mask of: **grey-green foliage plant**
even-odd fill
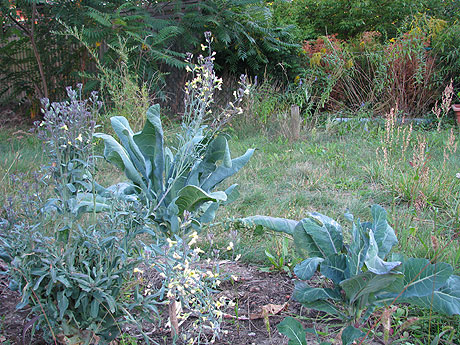
[[[342,334],[343,344],[350,344],[356,339],[364,335],[359,329],[368,319],[376,307],[397,303],[409,303],[428,308],[434,311],[451,315],[460,313],[460,277],[453,274],[453,267],[446,263],[431,263],[428,259],[416,258],[406,258],[401,255],[392,255],[390,261],[386,261],[392,248],[397,242],[396,234],[388,223],[386,210],[375,204],[371,209],[373,222],[362,222],[358,219],[353,222],[350,244],[345,243],[342,228],[335,220],[318,213],[311,213],[299,222],[291,220],[260,216],[249,217],[242,221],[246,224],[266,227],[273,230],[287,233],[292,235],[298,252],[306,259],[295,267],[294,272],[300,280],[295,285],[293,298],[307,307],[325,312],[343,319],[347,326]],[[331,282],[330,287],[313,287],[307,282],[317,271]]]
[[[178,139],[179,145],[175,148],[171,148],[165,145],[163,131],[160,118],[160,105],[155,105],[148,109],[146,123],[142,132],[134,133],[124,117],[112,117],[111,122],[114,130],[121,142],[116,141],[112,136],[105,134],[96,134],[96,136],[103,139],[105,143],[104,155],[106,159],[121,169],[129,180],[129,186],[125,186],[122,193],[132,195],[138,201],[146,205],[149,210],[149,216],[160,231],[168,235],[178,234],[182,222],[190,221],[196,224],[212,221],[219,205],[232,200],[237,194],[236,185],[232,185],[224,191],[213,191],[217,185],[240,170],[249,160],[253,153],[251,148],[245,154],[232,160],[227,140],[224,136],[218,136],[214,138],[208,138],[204,132],[204,128],[200,127],[195,130],[191,127],[185,129],[185,135]]]
[[[100,218],[97,224],[86,227],[78,226],[65,241],[44,234],[43,226],[38,222],[32,226],[9,219],[0,226],[0,258],[9,264],[10,288],[21,292],[21,301],[16,308],[21,309],[29,304],[40,326],[49,337],[64,343],[92,343],[107,344],[118,336],[124,323],[137,324],[133,314],[140,316],[145,320],[154,321],[157,314],[157,293],[143,296],[139,280],[135,279],[135,269],[143,260],[141,256],[141,244],[136,239],[145,229],[142,221],[131,203],[119,204],[105,216]]]
[[[136,324],[133,313],[149,318],[155,310],[156,294],[141,296],[139,281],[133,281],[134,268],[142,261],[142,246],[137,239],[138,235],[150,230],[145,226],[142,205],[111,199],[110,204],[101,202],[102,198],[95,193],[98,188],[94,182],[95,160],[92,154],[92,139],[94,128],[93,114],[99,107],[95,93],[89,101],[81,99],[81,84],[78,91],[67,88],[69,101],[51,103],[44,99],[44,119],[37,124],[38,137],[42,140],[49,159],[49,165],[43,174],[34,174],[34,181],[32,185],[21,176],[12,177],[18,191],[7,198],[8,202],[2,205],[0,221],[0,258],[8,264],[11,288],[20,291],[22,300],[18,305],[18,310],[29,304],[37,317],[30,322],[38,321],[45,334],[50,334],[56,344],[58,339],[64,343],[108,343],[120,333],[121,324],[128,321]],[[82,217],[83,212],[93,211],[93,217]],[[52,190],[53,198],[47,198]]]
[[[57,236],[68,237],[77,219],[85,212],[107,210],[108,206],[105,199],[94,193],[97,187],[94,183],[95,161],[92,138],[96,127],[94,118],[102,105],[96,92],[92,93],[89,99],[82,99],[82,84],[77,84],[77,89],[66,88],[68,100],[59,102],[51,102],[46,98],[42,100],[42,107],[43,119],[35,123],[35,131],[42,142],[43,148],[48,155],[49,165],[45,168],[46,173],[42,181],[53,189],[53,195],[43,207],[50,212],[56,212],[61,216],[56,219],[54,226]]]

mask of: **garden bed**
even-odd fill
[[[287,339],[276,331],[276,326],[287,314],[299,314],[301,305],[289,299],[294,285],[292,279],[283,274],[272,274],[260,272],[257,267],[228,261],[222,263],[223,269],[238,277],[238,282],[225,281],[222,285],[222,291],[215,296],[226,296],[238,303],[238,319],[235,315],[235,309],[227,311],[228,315],[222,326],[225,334],[214,344],[232,344],[236,345],[251,344],[287,344]],[[8,288],[8,281],[6,276],[2,275],[0,279],[0,317],[2,321],[0,325],[0,343],[22,344],[22,334],[30,318],[28,309],[16,310],[16,306],[20,301],[19,293],[12,291]],[[161,344],[171,344],[170,329],[166,326],[167,320],[167,308],[162,308],[165,316],[158,324],[146,326],[145,332],[154,340]],[[250,319],[261,312],[261,307],[269,304],[282,305],[286,307],[276,315],[270,316],[270,336],[263,318]],[[27,329],[26,344],[44,344],[40,333],[30,336],[30,329]],[[145,285],[158,283],[158,276],[154,271],[146,272],[143,276]],[[124,335],[129,334],[131,339],[141,337],[135,326],[127,325],[124,330]],[[187,320],[180,328],[184,329],[188,328]]]
[[[333,339],[338,333],[338,329],[333,327],[327,322],[315,322],[314,319],[321,319],[324,315],[313,310],[304,308],[298,303],[291,299],[295,279],[281,273],[269,273],[261,272],[256,266],[227,261],[220,262],[223,271],[237,277],[237,281],[228,280],[221,284],[221,290],[215,297],[225,296],[236,303],[235,308],[227,309],[222,326],[223,334],[214,344],[222,345],[226,344],[239,345],[255,344],[260,345],[284,345],[288,344],[288,339],[277,331],[276,326],[287,316],[302,315],[307,321],[303,323],[308,327],[315,327],[320,334],[328,332],[328,337],[324,336],[325,339]],[[31,333],[29,309],[17,310],[16,305],[21,301],[18,293],[9,289],[7,275],[0,275],[0,344],[23,344],[22,336],[25,330],[25,344],[46,344],[40,331]],[[155,341],[160,344],[172,344],[169,327],[167,327],[167,307],[159,309],[163,316],[159,324],[144,324],[144,331]],[[124,340],[116,340],[113,344],[132,344],[127,341],[134,341],[138,344],[145,343],[136,327],[132,325],[125,325],[123,330]],[[158,283],[158,275],[153,271],[145,271],[143,278],[145,285]],[[275,315],[268,314],[269,326],[262,316],[262,308],[268,308],[274,310],[281,309]],[[186,320],[181,326],[181,331],[189,330],[192,320]],[[307,344],[317,344],[315,337],[307,332]],[[312,284],[321,284],[320,280],[315,276],[312,280]]]
[[[340,334],[338,328],[331,325],[334,321],[316,323],[315,319],[321,319],[325,315],[314,310],[303,308],[291,298],[295,280],[282,273],[271,273],[261,272],[256,266],[223,260],[220,264],[224,272],[237,277],[237,281],[228,280],[223,283],[220,291],[215,297],[224,296],[236,302],[237,307],[227,310],[222,325],[223,335],[213,344],[222,345],[253,345],[284,345],[288,344],[288,339],[277,331],[276,325],[280,323],[286,316],[302,316],[309,321],[304,321],[304,325],[315,328],[324,340],[332,340]],[[16,306],[20,301],[20,294],[8,288],[8,280],[6,275],[0,275],[0,282],[0,344],[22,344],[24,335],[25,344],[37,345],[46,343],[42,336],[41,330],[31,335],[29,308],[17,311]],[[173,344],[168,325],[167,307],[160,309],[163,316],[158,324],[144,324],[144,331],[154,341],[160,344]],[[127,341],[134,341],[138,344],[143,344],[142,336],[134,325],[125,325],[123,330],[124,340],[116,340],[113,344],[131,344]],[[153,270],[143,273],[144,285],[158,284],[158,275]],[[268,315],[269,326],[262,316],[262,310],[267,307],[277,313]],[[314,335],[307,333],[307,344],[318,344]],[[319,276],[315,276],[310,283],[316,285],[323,284]],[[187,319],[181,326],[181,330],[187,330],[191,324]],[[378,341],[367,341],[366,344],[382,344]]]

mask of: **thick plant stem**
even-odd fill
[[[170,297],[169,312],[169,316],[171,327],[171,337],[174,339],[177,335],[178,337],[178,332],[179,328],[177,316],[177,303],[174,297],[172,297],[171,299]]]

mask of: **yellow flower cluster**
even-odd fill
[[[225,297],[221,296],[216,300],[214,297],[214,293],[221,283],[218,267],[203,269],[200,256],[204,251],[198,247],[192,248],[197,245],[198,235],[194,230],[183,242],[167,239],[167,249],[171,260],[170,271],[162,273],[162,277],[166,279],[166,296],[170,301],[175,300],[181,305],[177,316],[179,320],[184,320],[188,318],[192,315],[197,319],[192,323],[193,329],[200,329],[207,328],[213,330],[213,339],[215,339],[221,331],[220,327],[224,314],[224,309],[235,305]],[[182,329],[181,333],[185,335],[184,343],[189,344],[194,344],[198,343],[199,339],[193,336],[193,331],[188,332]],[[211,263],[208,259],[206,265]]]

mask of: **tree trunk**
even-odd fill
[[[32,10],[32,18],[30,35],[29,36],[33,50],[37,63],[39,70],[43,91],[43,95],[39,95],[41,99],[42,97],[49,98],[48,89],[46,80],[43,68],[43,66],[37,47],[35,40],[34,30],[35,26],[36,10],[36,3],[37,2],[33,1]]]

